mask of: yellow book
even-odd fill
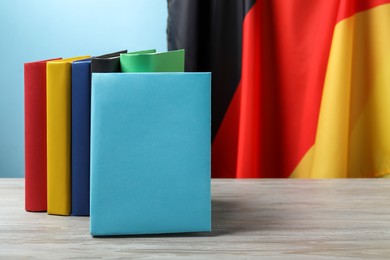
[[[48,214],[65,215],[70,215],[71,207],[71,182],[70,178],[71,174],[70,156],[71,146],[71,81],[71,65],[72,61],[89,58],[91,56],[80,56],[72,58],[47,62],[46,87],[47,123],[47,210]]]

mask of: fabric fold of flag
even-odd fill
[[[269,177],[329,178],[338,177],[382,177],[390,172],[390,137],[387,133],[390,110],[387,100],[390,90],[390,74],[386,73],[390,67],[390,53],[386,48],[390,43],[390,0],[355,1],[347,0],[312,1],[227,1],[215,0],[205,3],[188,0],[168,0],[169,13],[168,26],[168,45],[171,50],[184,48],[186,52],[186,69],[192,71],[213,71],[212,107],[213,131],[212,158],[212,177],[236,177],[240,178]]]

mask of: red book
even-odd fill
[[[25,132],[25,207],[26,211],[47,211],[47,188],[46,184],[47,180],[46,147],[46,63],[47,61],[41,61],[26,63],[24,65],[24,78]]]

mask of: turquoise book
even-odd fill
[[[210,148],[211,73],[191,73],[170,72],[166,73],[92,73],[91,120],[91,185],[90,230],[92,236],[107,236],[190,232],[206,232],[211,230],[210,167]]]

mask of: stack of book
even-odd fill
[[[58,58],[24,64],[25,90],[25,159],[26,163],[25,178],[25,206],[27,211],[48,213],[54,215],[90,216],[92,236],[145,234],[211,231],[210,170],[210,113],[211,73],[194,73],[184,72],[184,50],[156,53],[155,49],[129,53],[125,50],[100,56],[82,56],[64,59]]]

